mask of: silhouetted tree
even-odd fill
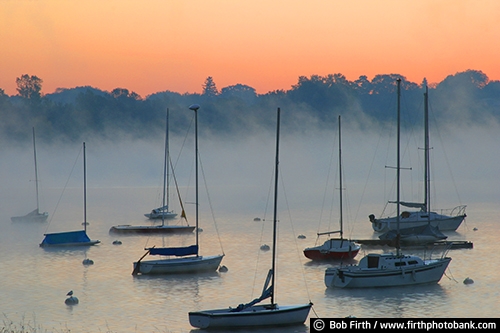
[[[128,89],[120,88],[116,88],[111,92],[111,96],[115,97],[113,98],[118,98],[122,97],[127,98],[131,98],[135,100],[140,100],[142,99],[140,95],[132,91],[130,93]]]
[[[205,81],[203,85],[203,92],[202,94],[210,97],[217,96],[219,93],[215,83],[212,77],[210,75]]]
[[[5,92],[4,90],[0,88],[0,113],[5,111],[6,108],[11,106],[10,104],[9,97]]]
[[[401,79],[402,81],[401,87],[404,89],[403,82],[407,81],[405,77],[398,74],[385,74],[381,75],[379,74],[374,77],[372,81],[372,89],[371,94],[388,94],[392,95],[395,94],[397,85],[397,79]]]
[[[330,128],[340,113],[362,126],[386,125],[395,122],[396,98],[396,79],[402,78],[402,98],[403,126],[421,126],[423,117],[423,88],[428,82],[424,79],[419,84],[408,81],[400,74],[378,74],[370,81],[366,76],[362,76],[351,82],[343,75],[339,73],[324,76],[314,75],[310,77],[301,76],[291,90],[276,90],[258,96],[254,88],[241,84],[224,87],[219,92],[212,77],[206,79],[203,86],[203,93],[183,94],[168,91],[155,93],[143,99],[137,94],[124,88],[117,88],[109,92],[90,87],[58,89],[52,94],[41,95],[42,80],[35,76],[24,75],[17,79],[19,96],[8,96],[0,88],[0,137],[9,140],[29,140],[30,136],[25,130],[26,120],[47,133],[46,140],[78,141],[88,136],[113,140],[124,135],[134,139],[162,135],[164,130],[162,123],[167,107],[171,110],[172,128],[173,133],[183,133],[192,120],[192,112],[186,112],[187,106],[196,103],[202,106],[200,117],[202,134],[232,137],[236,133],[242,135],[274,129],[276,106],[286,111],[283,121],[289,132],[307,131],[313,128]],[[468,70],[450,76],[434,86],[429,85],[430,107],[433,116],[442,123],[475,122],[500,121],[500,81],[490,81],[482,71]]]
[[[4,89],[0,88],[0,101],[6,100],[8,97],[8,95],[6,95]]]
[[[441,98],[438,105],[442,116],[453,117],[457,119],[466,120],[479,119],[479,115],[484,114],[487,106],[479,102],[485,97],[482,91],[487,85],[489,81],[488,77],[481,71],[471,70],[466,70],[468,71],[457,73],[454,75],[450,75],[437,85],[436,92]]]
[[[41,92],[43,80],[35,76],[29,76],[28,74],[23,74],[20,78],[16,78],[17,90],[20,96],[29,101],[36,104],[36,103],[40,102],[42,96]]]
[[[228,99],[233,98],[238,98],[248,103],[252,103],[256,100],[257,96],[255,89],[249,86],[241,84],[238,84],[230,86],[221,89],[220,96]]]

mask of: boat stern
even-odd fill
[[[202,312],[190,312],[188,313],[189,321],[190,325],[197,328],[205,329],[209,327],[210,327],[211,319],[210,315],[206,313]]]

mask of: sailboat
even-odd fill
[[[164,170],[163,185],[163,189],[162,206],[157,208],[152,209],[150,213],[143,214],[149,219],[162,219],[162,225],[164,225],[164,219],[174,219],[177,215],[177,213],[174,213],[173,210],[169,210],[169,171],[169,164],[170,160],[169,153],[169,127],[168,123],[169,117],[169,109],[167,109],[166,125],[165,146]]]
[[[86,232],[88,224],[86,214],[86,155],[85,142],[83,142],[83,168],[84,198],[83,202],[84,212],[84,219],[83,223],[84,229],[82,230],[54,233],[50,233],[44,234],[45,237],[40,245],[42,247],[50,247],[73,246],[93,246],[101,242],[98,240],[91,240],[88,236]]]
[[[318,237],[322,235],[328,235],[336,233],[339,233],[340,238],[331,238],[325,241],[323,245],[307,248],[303,252],[306,257],[312,260],[344,259],[352,259],[357,255],[360,249],[360,246],[354,242],[343,238],[343,220],[342,187],[342,182],[341,137],[341,115],[338,116],[339,130],[339,169],[340,181],[339,179],[340,187],[340,205],[339,209],[340,217],[340,230],[318,233]]]
[[[133,263],[134,269],[131,275],[158,274],[173,274],[188,273],[211,272],[215,272],[219,266],[225,254],[206,256],[199,255],[199,246],[198,195],[198,136],[197,113],[200,105],[194,104],[189,107],[195,112],[195,174],[196,218],[195,238],[196,242],[195,245],[184,247],[174,247],[160,248],[152,247],[146,249],[146,253],[136,262]],[[168,258],[153,260],[141,260],[148,255],[166,256]]]
[[[189,322],[193,327],[204,328],[243,327],[269,326],[292,325],[303,324],[308,316],[312,303],[297,305],[278,305],[275,301],[275,288],[276,254],[277,247],[276,243],[277,235],[277,205],[278,183],[279,149],[279,136],[280,110],[278,107],[277,118],[276,159],[275,172],[274,207],[272,257],[272,266],[267,276],[261,296],[246,304],[241,304],[234,308],[230,307],[221,309],[205,310],[194,312],[189,312]],[[258,305],[261,301],[270,298],[269,304]]]
[[[169,209],[169,172],[171,165],[170,166],[169,147],[169,125],[168,121],[169,119],[168,110],[167,108],[166,124],[165,147],[163,177],[163,186],[162,207],[154,209],[149,213],[144,215],[150,219],[161,219],[161,225],[119,225],[110,227],[110,232],[115,233],[188,233],[193,231],[196,227],[188,225],[180,225],[166,224],[165,219],[173,219],[178,215]],[[180,200],[182,209],[181,217],[187,224],[187,220],[182,203]]]
[[[404,210],[399,217],[374,218],[376,216],[370,213],[369,217],[373,230],[377,232],[387,232],[396,229],[397,220],[399,220],[401,230],[407,229],[409,233],[415,232],[410,228],[421,227],[423,228],[429,225],[425,230],[431,230],[431,234],[438,234],[442,231],[455,231],[461,224],[466,217],[465,210],[467,205],[460,205],[452,209],[449,215],[436,213],[431,211],[430,202],[430,179],[429,174],[430,170],[429,145],[429,131],[428,108],[428,91],[427,86],[424,95],[424,139],[425,143],[424,154],[424,203],[406,202],[399,202],[400,205],[410,208],[418,208],[421,210],[415,211]],[[397,202],[388,202],[392,204]]]
[[[36,209],[27,214],[23,216],[19,216],[11,217],[11,222],[45,222],[48,217],[48,212],[40,212],[39,207],[39,195],[38,180],[37,159],[36,155],[35,134],[35,130],[34,126],[32,130],[33,134],[33,143],[34,157],[35,177],[36,199]]]
[[[452,258],[443,256],[437,259],[429,259],[425,260],[415,255],[403,255],[400,251],[399,236],[400,184],[400,91],[401,79],[397,79],[397,93],[398,97],[397,108],[397,120],[398,124],[397,129],[397,214],[396,229],[398,234],[396,238],[396,254],[390,253],[371,253],[361,259],[357,265],[342,266],[327,268],[325,272],[324,282],[327,287],[348,288],[388,287],[435,283],[439,282],[450,262]]]

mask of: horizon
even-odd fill
[[[138,93],[125,87],[116,87],[110,90],[106,90],[96,86],[84,85],[85,86],[63,87],[54,88],[56,89],[51,92],[45,92],[43,88],[45,82],[43,78],[37,77],[42,80],[42,88],[41,95],[43,96],[57,94],[67,90],[86,88],[95,89],[107,93],[111,93],[115,89],[124,89],[132,93]],[[494,80],[489,77],[488,74],[480,70],[469,69],[465,71],[462,71],[447,75],[442,81],[436,82],[427,82],[427,86],[431,89],[435,88],[434,86],[439,84],[449,77],[468,72],[478,72],[484,74],[488,78],[488,82],[496,82],[500,80]],[[154,91],[147,95],[138,94],[140,98],[145,99],[151,96],[159,93],[170,92],[180,94],[202,94],[204,91],[190,93],[188,92],[181,93],[183,92],[168,90],[164,90],[160,91]],[[423,82],[416,82],[408,79],[404,74],[398,73],[380,73],[370,78],[365,75],[359,77],[366,76],[371,83],[376,76],[393,75],[399,75],[405,78],[407,82],[416,84],[422,86]],[[286,89],[276,89],[260,93],[256,91],[256,95],[264,95],[276,91],[289,91],[293,89],[293,85]],[[223,89],[230,86],[218,86],[217,82],[213,81],[219,92]],[[20,96],[16,89],[16,93],[10,95],[6,92],[7,96],[11,97]],[[244,83],[238,83],[240,84],[255,89],[255,88]],[[335,73],[331,73],[320,77],[327,77],[328,75],[332,75]],[[356,80],[351,80],[346,77],[349,82],[353,82]],[[296,84],[298,84],[300,77],[298,77]],[[306,78],[311,79],[312,75]],[[207,78],[206,77],[204,81],[205,83]],[[203,83],[199,86],[202,87]],[[342,75],[342,73],[336,73]],[[4,89],[1,86],[0,89]]]
[[[334,1],[314,0],[306,3],[295,1],[270,3],[261,1],[239,2],[209,0],[185,2],[175,1],[122,2],[115,0],[104,2],[91,0],[81,3],[48,0],[43,2],[4,1],[0,3],[0,38],[6,46],[0,52],[0,87],[9,96],[17,95],[15,79],[23,74],[34,75],[43,80],[43,92],[48,95],[60,88],[90,86],[106,91],[122,87],[145,97],[157,92],[199,93],[206,78],[211,75],[218,88],[240,84],[248,85],[261,94],[277,90],[289,90],[301,76],[341,74],[352,82],[364,74],[370,79],[379,74],[401,74],[411,82],[421,83],[425,77],[429,83],[440,82],[450,75],[469,70],[480,70],[493,81],[500,80],[500,70],[496,63],[500,55],[500,45],[492,42],[500,37],[496,21],[500,3],[492,0],[479,3],[466,0],[403,2],[384,0],[373,3],[360,0]]]

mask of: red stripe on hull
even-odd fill
[[[359,250],[342,252],[324,252],[317,250],[304,250],[304,255],[308,258],[312,260],[321,260],[342,259],[352,259],[358,254]]]

